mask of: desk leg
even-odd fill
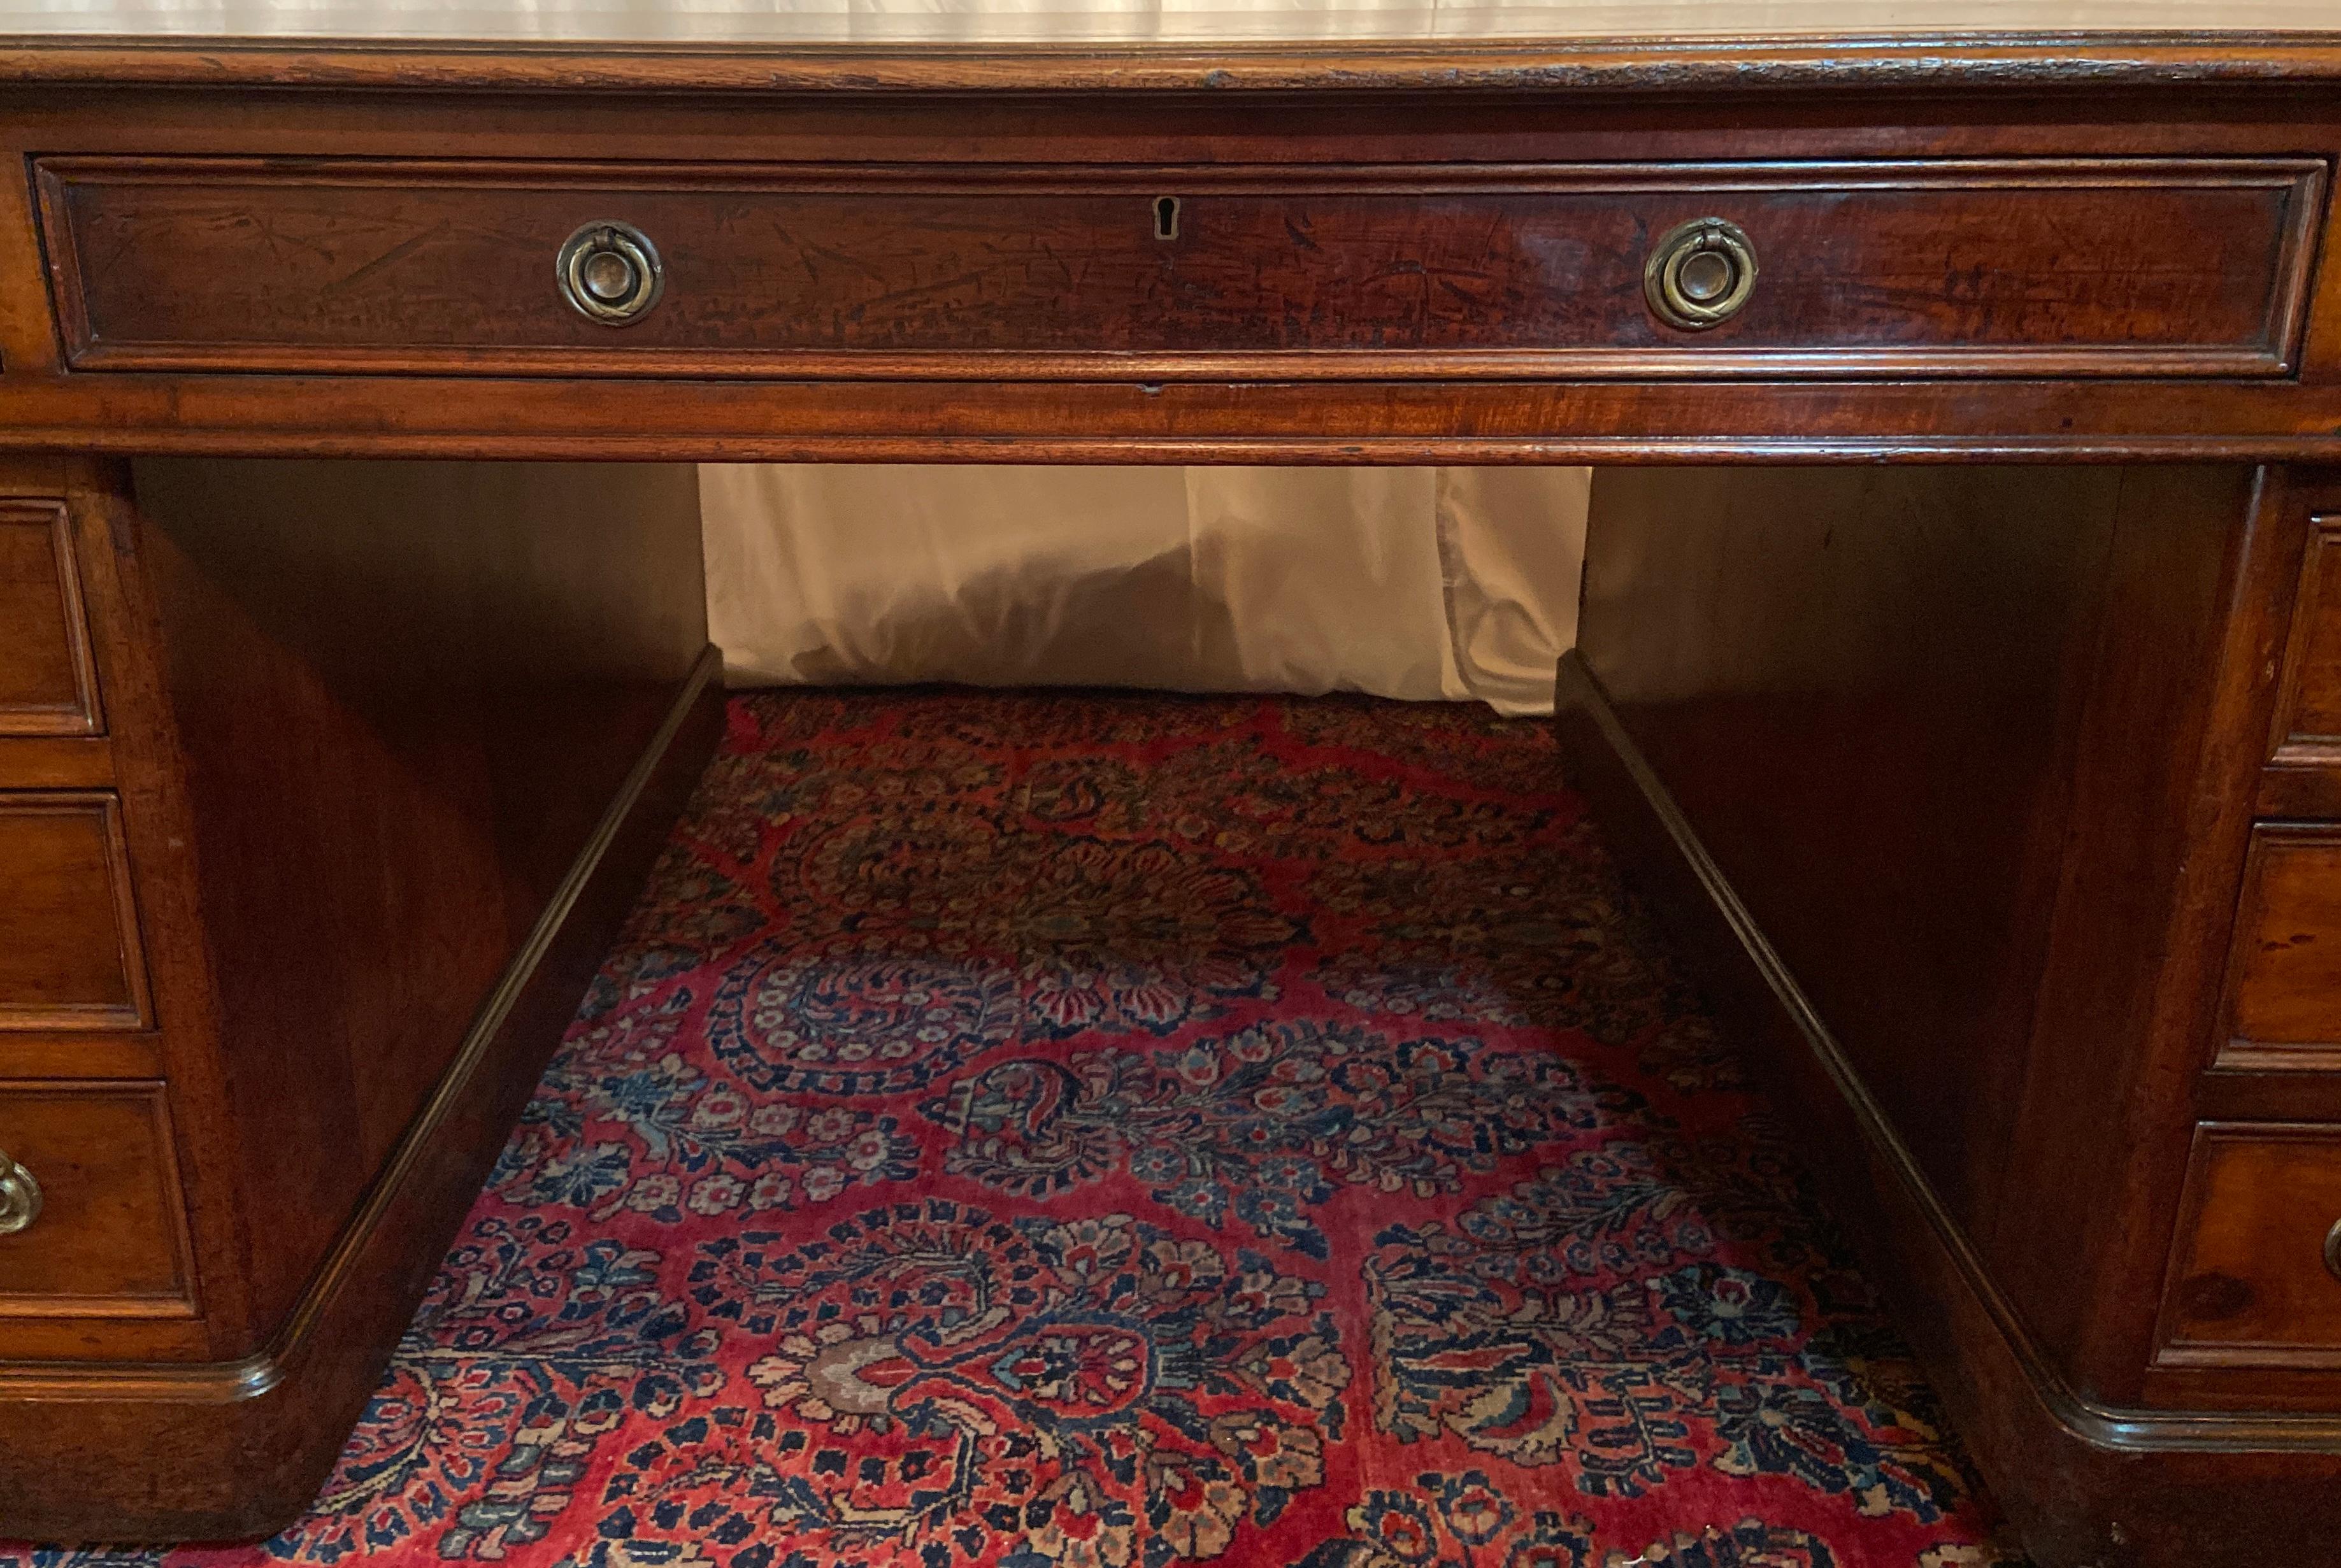
[[[1997,1494],[2047,1568],[2315,1562],[2341,1533],[2341,1286],[2318,1251],[2341,1206],[2341,1049],[2234,1049],[2257,938],[2230,944],[2240,894],[2296,945],[2341,924],[2341,850],[2276,863],[2260,851],[2266,800],[2331,799],[2315,735],[2325,681],[2341,689],[2319,628],[2341,649],[2341,592],[2301,581],[2323,512],[2341,513],[2335,476],[2239,468],[1948,467],[1603,471],[1594,489],[1580,646],[1560,670],[1560,728],[1572,767],[1728,1017],[1768,1059],[1784,1111],[1818,1133],[1802,1138]],[[2340,1039],[2341,974],[2310,948],[2263,1007],[2276,1031]],[[2266,773],[2272,730],[2296,734],[2290,784]],[[2246,863],[2266,860],[2265,898],[2244,888]]]
[[[76,733],[40,732],[0,706],[0,839],[15,830],[25,853],[0,852],[0,901],[56,961],[1,966],[0,1052],[0,1144],[41,1182],[44,1210],[0,1249],[0,1539],[209,1539],[264,1534],[297,1516],[323,1481],[721,730],[720,682],[705,635],[694,472],[686,467],[183,461],[118,468],[74,461],[0,472],[0,519],[61,520],[65,575],[28,596],[65,642],[0,637],[0,693],[37,686],[86,651],[89,719]]]

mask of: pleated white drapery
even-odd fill
[[[1195,690],[1360,691],[1404,699],[1479,699],[1509,714],[1549,711],[1555,659],[1573,640],[1589,472],[1573,469],[1372,469],[801,466],[709,466],[701,471],[712,630],[734,685],[958,682],[991,686],[1111,686]]]

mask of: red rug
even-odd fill
[[[1465,710],[1360,702],[951,694],[759,697],[734,701],[728,740],[313,1515],[263,1547],[154,1553],[30,1553],[36,1564],[456,1562],[692,1568],[1160,1568],[1196,1562],[1286,1568],[1975,1568],[2015,1563],[1921,1381],[1711,1026],[1630,913],[1542,729]]]

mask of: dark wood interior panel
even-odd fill
[[[314,1500],[464,1215],[641,887],[722,731],[725,709],[712,663],[702,663],[645,756],[605,839],[597,836],[556,926],[513,974],[513,985],[433,1099],[413,1157],[398,1164],[371,1196],[348,1249],[336,1252],[293,1333],[271,1346],[254,1381],[254,1362],[147,1368],[131,1379],[105,1377],[113,1368],[64,1365],[75,1358],[144,1362],[188,1355],[184,1345],[132,1344],[132,1328],[154,1341],[188,1320],[17,1320],[0,1343],[0,1454],[39,1454],[39,1464],[0,1464],[0,1531],[34,1541],[205,1542],[262,1539],[300,1516]],[[204,1275],[205,1314],[217,1311],[219,1278]],[[41,1330],[76,1327],[83,1344],[35,1337]]]
[[[1865,1094],[2038,1343],[2086,1397],[2137,1399],[2229,938],[2302,521],[2290,489],[2242,469],[1969,470],[1597,471],[1580,645],[1589,669],[1841,1047]]]
[[[0,1029],[136,1028],[145,1021],[147,990],[117,802],[111,794],[0,792]]]
[[[90,736],[100,729],[96,687],[70,531],[63,501],[0,500],[0,736]],[[0,771],[0,787],[19,782]],[[0,479],[0,497],[5,494],[5,479]]]
[[[2296,1126],[2209,1126],[2197,1135],[2164,1309],[2161,1361],[2164,1365],[2290,1365],[2341,1369],[2341,1127]]]
[[[26,1229],[0,1237],[0,1317],[190,1315],[194,1307],[179,1190],[162,1085],[0,1082],[0,1149],[32,1174],[44,1195],[42,1211]]]
[[[2134,467],[2124,471],[2106,609],[2077,750],[2072,835],[2067,843],[2006,1190],[2016,1196],[1990,1244],[1997,1277],[2082,1394],[2112,1402],[2148,1397],[2142,1377],[2207,1046],[2211,1039],[2252,818],[2252,788],[2272,719],[2276,667],[2301,550],[2298,475],[2287,471],[2207,467]]]
[[[184,747],[202,901],[221,1005],[221,1040],[249,1233],[256,1335],[288,1307],[453,1057],[476,1012],[655,730],[706,644],[694,470],[673,467],[554,467],[192,461],[139,464],[134,474],[144,565],[160,612],[167,683]]]
[[[1423,356],[1458,374],[1554,365],[1636,374],[1694,368],[1795,372],[1896,364],[1945,372],[2267,374],[2289,363],[2301,322],[2323,167],[2311,160],[2062,160],[1587,167],[1005,169],[868,164],[786,170],[400,164],[47,158],[40,164],[61,315],[71,361],[81,368],[712,372],[969,372],[920,355],[1023,355],[1022,372],[1084,373],[1121,356],[1331,356],[1314,373],[1388,374],[1387,354]],[[1644,262],[1673,225],[1713,213],[1740,223],[1756,245],[1759,278],[1746,311],[1706,333],[1659,323],[1644,301]],[[589,322],[559,297],[553,258],[573,230],[606,218],[636,224],[664,257],[662,300],[623,329]]]
[[[2030,1337],[1867,1097],[1836,1039],[1776,955],[1574,653],[1562,658],[1558,730],[1573,783],[1589,794],[1613,849],[1689,958],[1737,1044],[1750,1049],[1796,1128],[1801,1160],[1828,1186],[1832,1212],[1851,1232],[1973,1457],[2033,1562],[2047,1568],[2258,1568],[2266,1563],[2320,1561],[2341,1523],[2341,1496],[2328,1484],[2335,1444],[2331,1376],[2296,1371],[2292,1402],[2279,1413],[2226,1408],[2204,1382],[2217,1378],[2230,1401],[2239,1380],[2264,1396],[2275,1375],[2264,1369],[2164,1367],[2161,1375],[2197,1380],[2183,1411],[2083,1404]],[[2149,1311],[2159,1302],[2167,1250],[2143,1293]],[[2087,1272],[2068,1245],[2073,1275]]]
[[[1579,644],[1617,710],[1817,1005],[1954,1216],[1980,1231],[1999,1202],[2054,886],[2054,854],[2067,829],[2066,763],[2111,545],[2117,476],[2106,471],[1654,470],[1597,470]]]

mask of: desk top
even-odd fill
[[[2341,11],[2329,0],[0,0],[0,79],[391,83],[401,85],[527,84],[884,88],[1590,87],[1800,86],[1911,81],[2014,84],[2341,79]],[[574,79],[530,81],[548,55],[570,57]],[[592,72],[575,72],[580,55],[599,59]]]

